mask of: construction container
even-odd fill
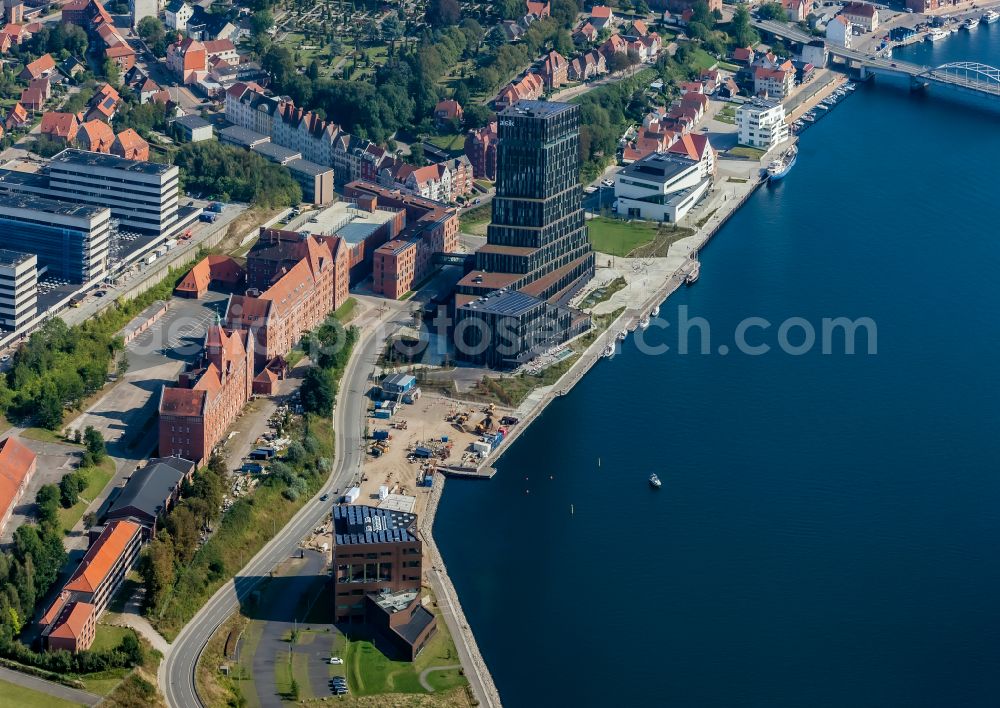
[[[360,488],[356,486],[348,489],[345,493],[343,497],[343,502],[348,504],[352,504],[356,502],[360,496]]]
[[[392,412],[391,410],[382,408],[374,411],[374,417],[377,419],[387,419],[391,418]]]
[[[382,440],[388,440],[390,435],[388,430],[377,430],[372,433],[372,438],[377,441]]]
[[[380,485],[378,492],[379,499],[380,501],[384,500],[388,497],[389,493],[389,487],[386,485]]]
[[[473,450],[482,454],[488,454],[492,450],[492,446],[489,442],[482,440],[477,440],[472,443]]]
[[[424,458],[429,458],[433,455],[433,451],[429,448],[424,446],[417,446],[414,451],[414,456]]]

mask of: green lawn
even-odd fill
[[[486,227],[489,223],[492,217],[492,212],[491,205],[487,204],[463,212],[460,216],[460,230],[466,233],[485,235]]]
[[[3,681],[0,681],[0,706],[10,706],[20,708],[74,708],[80,705],[69,701]]]
[[[701,69],[708,69],[714,66],[718,63],[718,59],[711,55],[701,47],[697,47],[692,50],[693,63],[696,68]]]
[[[115,462],[112,458],[108,457],[95,467],[86,468],[79,470],[87,482],[87,486],[80,494],[79,501],[72,507],[68,509],[59,508],[58,517],[61,528],[66,532],[70,531],[83,515],[88,505],[101,491],[116,472]]]
[[[766,151],[754,147],[746,146],[738,146],[731,148],[728,152],[729,154],[734,156],[745,157],[752,160],[758,160],[764,155]]]
[[[600,252],[618,256],[625,256],[639,246],[652,242],[655,238],[658,230],[658,224],[654,222],[638,221],[627,222],[622,220],[605,217],[597,217],[588,221],[590,236],[594,249]]]
[[[106,696],[114,690],[132,670],[125,668],[118,668],[105,671],[79,676],[80,680],[84,683],[86,690],[97,695]]]
[[[447,135],[440,135],[425,137],[425,141],[443,150],[450,151],[460,151],[464,149],[464,135],[460,134],[451,134]]]
[[[715,115],[715,119],[719,121],[731,124],[735,124],[735,106],[730,105],[726,105]]]
[[[348,323],[352,318],[357,305],[357,301],[353,297],[349,297],[334,313],[334,316],[342,323]]]
[[[94,642],[91,649],[96,651],[116,648],[127,634],[135,635],[135,631],[127,627],[121,627],[103,624],[99,624],[96,629]]]
[[[59,432],[49,430],[45,428],[30,427],[23,430],[20,436],[41,442],[69,444],[73,444],[65,440]]]

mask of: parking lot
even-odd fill
[[[58,484],[62,477],[76,468],[80,455],[80,449],[75,446],[53,442],[40,442],[18,435],[18,440],[35,452],[37,458],[36,471],[20,502],[14,507],[11,518],[4,528],[0,543],[10,543],[14,531],[25,522],[34,520],[34,501],[39,489],[45,484]]]

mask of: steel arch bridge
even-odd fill
[[[1000,97],[1000,69],[977,62],[953,62],[929,69],[921,74],[920,77],[935,79],[939,81],[972,89],[995,96]]]

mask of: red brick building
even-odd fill
[[[470,130],[466,135],[464,151],[472,166],[475,178],[484,178],[492,181],[496,179],[496,165],[498,137],[497,132],[497,122],[493,121],[478,130]]]
[[[308,235],[274,229],[262,229],[260,237],[247,256],[247,294],[232,296],[226,315],[226,324],[230,328],[253,332],[256,346],[256,363],[258,370],[277,357],[284,357],[305,333],[317,327],[349,297],[350,271],[350,256],[343,240],[337,237]]]
[[[217,282],[232,287],[238,286],[245,282],[246,274],[242,266],[235,260],[229,256],[212,254],[198,262],[184,277],[176,287],[174,292],[178,297],[200,298],[206,293],[212,282]]]
[[[393,240],[383,245],[375,251],[373,265],[373,291],[386,297],[394,299],[398,299],[411,290],[415,284],[418,244],[414,241]]]
[[[74,653],[88,649],[93,642],[98,618],[121,585],[125,577],[137,561],[143,540],[142,526],[131,521],[118,520],[109,523],[87,551],[76,570],[40,621],[42,642],[50,650],[63,649]]]
[[[249,330],[231,330],[214,324],[206,333],[203,362],[198,368],[182,373],[176,386],[163,387],[159,407],[159,453],[161,457],[180,456],[199,465],[207,461],[215,445],[219,442],[251,396],[254,371],[255,335]]]

